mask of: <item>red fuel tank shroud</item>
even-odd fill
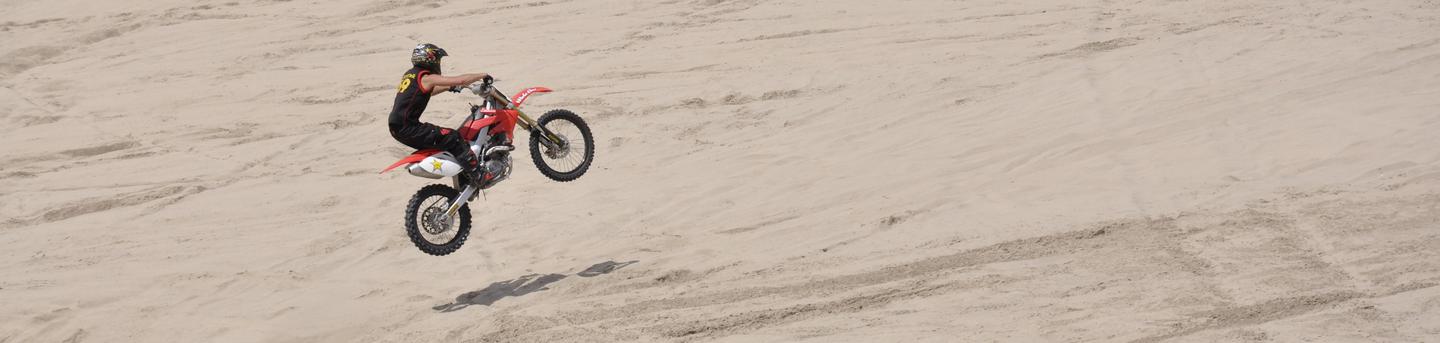
[[[514,110],[481,110],[482,114],[488,115],[481,119],[468,122],[460,129],[460,133],[465,139],[473,141],[481,128],[494,125],[489,132],[492,134],[505,133],[510,140],[513,141],[513,131],[518,119],[518,112]]]

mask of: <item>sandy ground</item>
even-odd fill
[[[1063,341],[1440,341],[1440,78],[1440,3],[1433,1],[827,1],[690,0],[668,1],[190,1],[0,0],[0,342],[353,342],[780,341],[846,342]],[[476,231],[462,250],[442,258],[422,254],[402,234],[403,203],[428,180],[379,170],[410,151],[387,136],[385,119],[411,47],[424,40],[447,48],[446,72],[490,72],[507,92],[538,84],[558,91],[529,101],[532,113],[567,107],[588,119],[597,136],[597,160],[588,174],[572,184],[548,181],[520,154],[516,175],[475,205]],[[446,94],[431,102],[426,120],[455,126],[472,97]]]

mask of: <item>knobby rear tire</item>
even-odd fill
[[[413,244],[422,251],[430,255],[441,256],[449,254],[459,249],[467,241],[471,223],[471,214],[467,204],[462,206],[458,211],[459,218],[455,236],[443,244],[435,244],[426,239],[418,222],[421,207],[426,199],[436,196],[442,196],[454,202],[459,192],[447,185],[439,184],[431,184],[420,189],[408,202],[405,213],[405,226],[407,234]]]

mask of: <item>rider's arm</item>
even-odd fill
[[[451,87],[464,86],[480,81],[488,75],[484,73],[473,73],[471,74],[464,74],[455,76],[433,75],[433,74],[424,76],[422,82],[422,87],[427,86],[431,88],[428,91],[435,95],[451,88]]]

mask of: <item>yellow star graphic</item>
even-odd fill
[[[433,171],[438,172],[442,169],[442,163],[438,160],[432,160],[432,165]]]

